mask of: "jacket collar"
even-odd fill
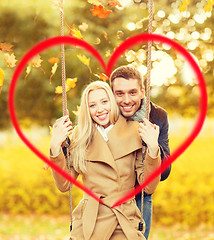
[[[138,122],[127,121],[124,117],[120,115],[118,120],[114,126],[108,134],[108,142],[105,141],[97,129],[95,129],[94,135],[92,141],[87,149],[86,154],[86,160],[93,161],[100,161],[105,162],[111,165],[113,164],[113,161],[131,153],[141,148],[142,148],[141,140],[138,131]]]

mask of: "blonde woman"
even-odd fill
[[[85,193],[83,198],[73,212],[73,228],[71,235],[71,240],[121,240],[125,239],[132,240],[145,239],[142,233],[138,229],[139,222],[143,221],[140,213],[133,198],[113,209],[110,208],[116,201],[129,191],[134,188],[136,176],[140,184],[143,180],[142,173],[142,138],[148,146],[148,148],[145,159],[144,177],[147,177],[153,170],[159,166],[161,161],[159,154],[158,140],[159,128],[146,120],[141,125],[137,122],[127,121],[123,116],[119,115],[119,111],[112,92],[108,84],[99,80],[88,85],[84,91],[82,97],[79,111],[77,127],[73,130],[68,115],[57,120],[53,127],[50,151],[51,154],[50,159],[60,166],[64,170],[68,171],[65,158],[61,148],[62,144],[68,135],[72,134],[71,144],[69,148],[70,156],[71,175],[75,178],[81,173],[84,185],[92,191],[103,200],[104,204],[100,204]],[[69,190],[70,183],[53,170],[53,174],[56,185],[60,191],[64,192]],[[153,193],[161,177],[157,177],[154,181],[145,188],[146,193]]]

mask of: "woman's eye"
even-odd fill
[[[95,104],[92,104],[88,107],[92,108],[95,107]]]
[[[103,100],[103,102],[104,104],[108,102],[108,100]]]

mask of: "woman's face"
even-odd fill
[[[110,125],[110,121],[111,105],[110,100],[105,90],[103,89],[97,89],[90,92],[89,93],[88,98],[88,102],[89,112],[91,117],[97,124],[102,126],[105,128],[109,126]]]

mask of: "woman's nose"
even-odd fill
[[[97,111],[100,112],[104,111],[103,110],[103,106],[99,105],[98,106]]]

